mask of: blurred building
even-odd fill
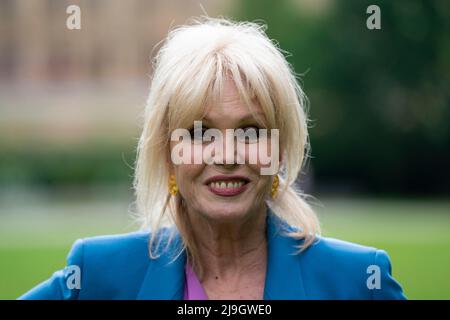
[[[33,146],[43,148],[55,145],[84,145],[97,141],[112,141],[116,143],[125,139],[128,144],[135,143],[129,140],[138,133],[139,115],[145,103],[151,71],[151,56],[157,52],[158,46],[171,28],[187,22],[190,18],[206,14],[210,16],[225,15],[233,1],[208,0],[4,0],[0,0],[0,148],[24,149]],[[70,5],[79,5],[81,12],[81,30],[69,30],[66,25],[67,18],[71,15],[65,12]]]
[[[204,14],[202,6],[210,16],[223,13],[232,1],[207,0],[203,2],[186,0],[18,0],[1,0],[0,5],[0,80],[50,80],[73,79],[100,79],[122,77],[142,77],[150,73],[149,58],[153,48],[165,35],[170,27],[185,22],[188,17]],[[73,3],[81,8],[81,30],[69,30],[66,26],[67,13],[66,8]]]

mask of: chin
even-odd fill
[[[222,222],[230,222],[242,219],[246,217],[250,209],[241,205],[225,204],[221,204],[213,206],[207,206],[211,209],[205,211],[208,218],[213,221]]]

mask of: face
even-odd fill
[[[260,136],[257,140],[238,141],[234,140],[234,150],[225,150],[229,145],[225,143],[226,129],[241,129],[245,131],[263,129],[249,109],[241,100],[233,81],[227,80],[224,85],[222,97],[218,104],[207,107],[205,117],[201,119],[203,130],[210,129],[218,129],[223,135],[224,139],[219,152],[212,152],[209,161],[198,164],[182,164],[176,165],[170,163],[171,173],[175,175],[177,184],[179,188],[179,194],[183,199],[190,215],[199,215],[207,219],[217,222],[229,222],[244,219],[265,211],[265,205],[264,200],[270,193],[273,176],[267,175],[261,175],[261,167],[268,167],[267,163],[261,164],[259,153],[263,150],[270,153],[270,134],[265,139]],[[264,119],[261,107],[255,102],[253,109],[260,120]],[[180,143],[186,142],[170,142],[171,152]],[[200,141],[202,151],[207,148],[208,142]],[[237,163],[238,156],[244,160],[242,165]],[[251,157],[258,161],[249,161]]]

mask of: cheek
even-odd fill
[[[258,181],[258,188],[260,191],[260,193],[264,194],[268,193],[271,188],[271,176],[264,175],[260,175]]]
[[[270,167],[279,162],[279,146],[274,142],[277,142],[269,138],[261,140],[257,143],[247,144],[239,149],[239,153],[238,157],[245,160],[245,163],[252,167],[258,168],[266,168]]]
[[[171,165],[175,165],[202,164],[202,144],[194,144],[186,140],[182,140],[184,141],[174,142],[172,141],[170,144],[170,154],[169,154]]]
[[[191,194],[195,191],[194,186],[196,189],[201,182],[199,178],[203,170],[204,166],[202,165],[176,165],[175,168],[175,173],[177,181],[178,186],[180,190],[181,194],[185,195],[186,194]]]

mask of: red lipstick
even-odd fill
[[[206,180],[205,184],[207,185],[209,190],[213,193],[220,196],[235,196],[244,192],[247,188],[250,181],[247,177],[239,175],[218,175],[210,178]]]

